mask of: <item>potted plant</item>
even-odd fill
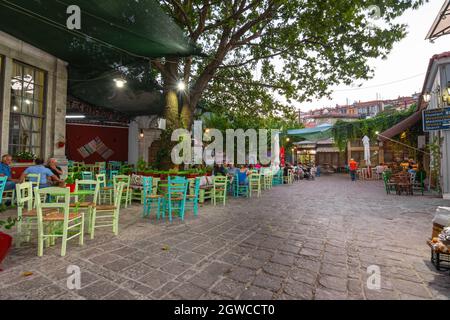
[[[179,170],[177,169],[171,169],[170,171],[169,169],[168,176],[174,177],[172,176],[178,176],[179,174]]]
[[[137,174],[140,175],[144,175],[147,168],[147,162],[142,158],[141,157],[137,163]]]
[[[189,179],[194,179],[198,177],[199,175],[198,171],[194,169],[189,170],[186,172],[188,172],[187,177]]]
[[[33,153],[26,151],[22,151],[24,152],[19,152],[15,154],[14,158],[20,163],[28,163],[32,162],[36,159],[36,155],[33,154]]]
[[[0,231],[0,265],[5,258],[11,247],[12,243],[12,237],[9,235]],[[9,217],[7,220],[0,220],[0,230],[2,229],[9,230],[17,223],[18,219]],[[1,267],[0,271],[2,271]]]
[[[66,187],[69,187],[71,193],[75,192],[76,184],[75,182],[76,180],[74,176],[69,175],[66,179],[65,181]]]

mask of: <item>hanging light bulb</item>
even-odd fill
[[[179,91],[183,91],[186,90],[186,84],[184,83],[185,82],[180,80],[177,86],[177,87]]]
[[[123,88],[127,82],[125,79],[121,78],[116,78],[118,79],[114,79],[114,81],[116,85],[117,88]]]
[[[140,138],[143,139],[144,137],[144,132],[141,128],[140,133]]]

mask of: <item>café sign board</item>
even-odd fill
[[[423,130],[425,131],[448,130],[450,130],[450,107],[446,107],[446,108],[426,110],[423,111]]]

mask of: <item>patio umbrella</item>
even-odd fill
[[[364,159],[368,167],[371,166],[371,162],[370,147],[370,141],[369,137],[365,136],[364,137],[362,140],[364,147]]]
[[[273,166],[278,168],[280,165],[280,135],[279,133],[275,135],[273,143],[273,146],[272,163]]]

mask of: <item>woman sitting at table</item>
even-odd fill
[[[35,165],[28,168],[24,171],[20,178],[20,183],[24,182],[27,175],[32,174],[40,174],[40,182],[39,189],[51,187],[52,185],[57,184],[62,185],[65,181],[60,180],[52,171],[44,166],[44,161],[41,159],[35,159]],[[32,180],[29,182],[37,182]]]
[[[241,166],[241,167],[237,174],[238,176],[240,186],[241,185],[248,185],[248,176],[250,173],[250,171],[245,166]]]

